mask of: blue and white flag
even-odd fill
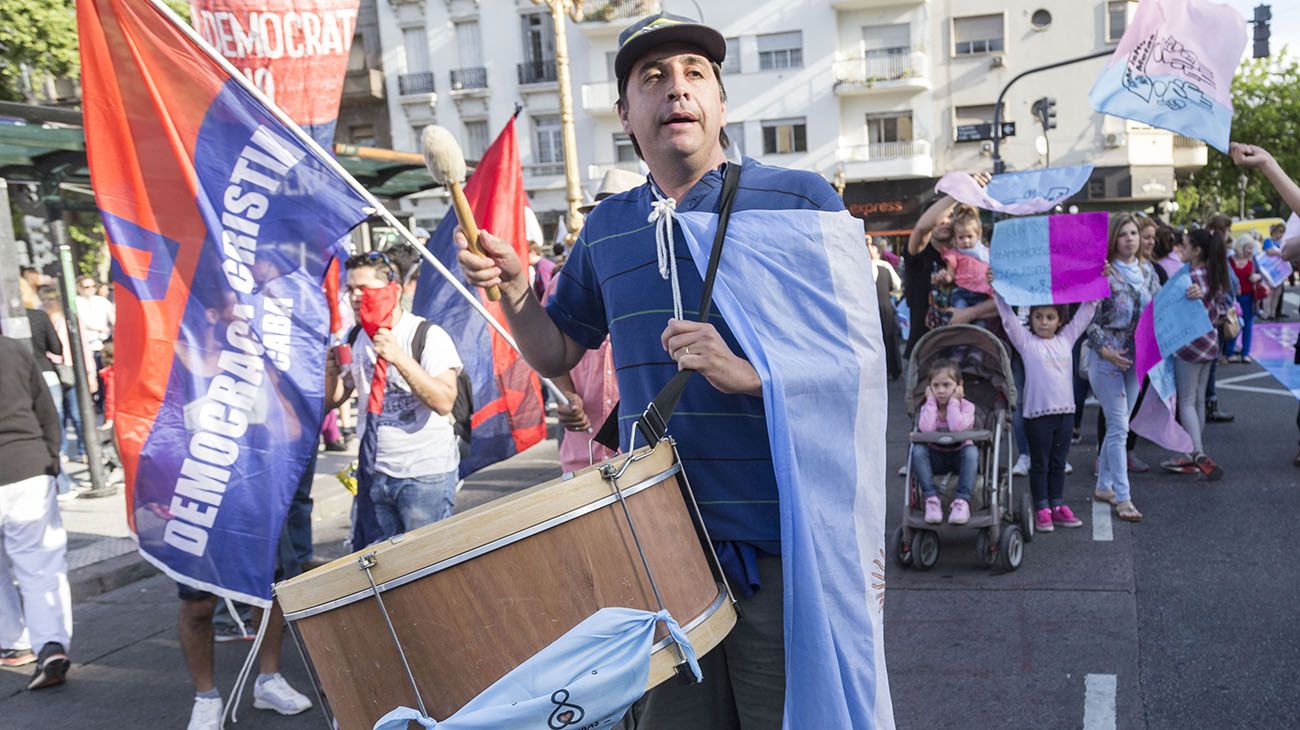
[[[871,261],[863,252],[861,222],[846,212],[749,210],[732,213],[712,297],[762,381],[768,432],[780,497],[786,660],[785,728],[892,729],[894,723],[883,648],[886,386],[886,370],[877,301],[871,286]],[[712,213],[677,213],[694,260],[703,276],[719,216]]]
[[[375,722],[374,730],[406,730],[410,720],[429,730],[500,730],[508,728],[605,729],[617,722],[644,692],[648,682],[655,630],[660,621],[679,647],[696,683],[702,678],[694,649],[683,631],[667,611],[651,612],[626,608],[602,608],[500,679],[441,723],[409,707],[398,707]]]

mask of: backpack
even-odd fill
[[[462,367],[457,373],[457,395],[450,414],[453,421],[453,430],[457,437],[461,460],[468,458],[472,436],[472,426],[471,422],[474,409],[471,379]],[[422,319],[418,325],[412,339],[412,355],[417,361],[421,361],[427,339],[428,330],[433,325],[430,321]],[[362,328],[359,324],[353,326],[348,335],[347,340],[349,347],[354,346]]]

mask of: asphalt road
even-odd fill
[[[1111,540],[1098,539],[1091,502],[1094,408],[1089,408],[1084,441],[1070,456],[1077,470],[1067,481],[1067,500],[1085,521],[1085,527],[1040,536],[1027,546],[1024,565],[1014,573],[993,576],[976,561],[973,533],[945,535],[938,566],[927,574],[888,566],[886,641],[895,710],[899,728],[1275,728],[1296,726],[1300,702],[1293,685],[1300,674],[1300,635],[1295,618],[1300,592],[1296,530],[1288,519],[1300,493],[1300,470],[1293,466],[1296,400],[1263,375],[1220,387],[1224,408],[1238,415],[1237,423],[1209,426],[1208,447],[1228,473],[1217,485],[1174,475],[1136,475],[1134,497],[1147,518],[1139,526],[1111,520]],[[157,576],[76,605],[75,664],[67,686],[39,693],[25,692],[26,671],[0,671],[0,728],[39,728],[55,723],[81,728],[184,728],[193,695],[178,652],[175,624],[177,604],[171,582]],[[553,475],[553,449],[542,448],[485,472],[461,493],[461,508]],[[893,475],[905,454],[907,420],[896,387],[891,402],[889,531],[897,524],[902,481]],[[317,709],[289,719],[250,709],[247,694],[237,727],[282,730],[325,726]],[[336,515],[347,501],[331,476],[335,460],[323,459],[317,486],[318,511]],[[218,674],[226,695],[248,645],[218,645]],[[327,556],[340,554],[341,522],[335,517],[317,524],[318,551]],[[285,647],[283,672],[304,691],[309,682],[291,643]],[[1221,381],[1261,372],[1252,365],[1222,368]],[[1163,457],[1159,449],[1144,442],[1137,453],[1152,464]]]

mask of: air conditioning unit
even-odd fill
[[[993,56],[991,59],[991,67],[995,67],[995,68],[1004,66],[1004,57],[999,55],[1000,56]]]
[[[1117,148],[1123,146],[1126,142],[1126,135],[1122,133],[1113,132],[1104,134],[1104,142],[1106,147],[1111,148]]]

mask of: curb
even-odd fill
[[[117,556],[69,572],[69,580],[72,600],[75,604],[125,586],[158,573],[157,569],[142,559],[134,552]]]

